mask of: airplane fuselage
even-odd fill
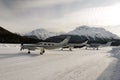
[[[28,49],[28,53],[30,53],[30,50],[36,50],[37,49],[43,52],[40,53],[42,53],[46,51],[43,49],[54,49],[62,47],[67,45],[70,38],[71,37],[67,37],[67,38],[63,40],[63,41],[59,43],[47,42],[40,42],[36,44],[25,44],[21,45],[21,50],[26,49]]]

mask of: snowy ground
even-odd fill
[[[19,51],[20,49],[19,45],[8,45],[0,44],[0,80],[120,80],[120,56],[119,47],[111,49],[113,48],[111,47],[102,48],[99,50],[91,50],[79,49],[75,49],[72,51],[64,50],[66,51],[60,51],[59,49],[55,50],[47,50],[45,54],[43,55],[39,55],[39,51],[32,52],[30,55],[26,53],[28,51],[23,51],[21,52]]]

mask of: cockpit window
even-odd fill
[[[47,45],[45,42],[44,45]]]
[[[53,46],[54,46],[54,44],[50,44]]]
[[[47,44],[50,45],[52,44]]]

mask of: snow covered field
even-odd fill
[[[67,50],[61,51],[60,49],[52,50],[47,50],[45,54],[43,55],[39,55],[39,51],[33,51],[30,55],[26,53],[28,52],[26,51],[20,51],[20,45],[10,45],[0,44],[0,80],[120,80],[120,56],[119,47],[112,48],[112,47],[101,48],[100,50],[85,50],[84,48],[80,49],[74,49],[73,51],[69,51]]]

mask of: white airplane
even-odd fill
[[[41,56],[44,52],[45,54],[45,49],[53,49],[60,48],[68,44],[69,41],[71,37],[69,35],[68,37],[63,40],[63,41],[59,43],[47,42],[40,42],[36,44],[25,44],[21,45],[21,49],[20,50],[28,49],[28,53],[29,55],[31,50],[36,50],[36,49],[40,50],[40,52]]]
[[[82,47],[87,45],[88,41],[85,41],[85,42],[78,44],[74,43],[70,43],[67,45],[62,47],[61,50],[63,50],[65,48],[69,48],[69,49],[71,52],[73,47],[74,48],[76,46]]]
[[[107,44],[102,44],[96,43],[86,44],[86,48],[84,49],[91,48],[95,49],[95,47],[97,51],[99,47],[104,47],[111,46],[111,45],[113,41],[109,42],[105,43]]]

